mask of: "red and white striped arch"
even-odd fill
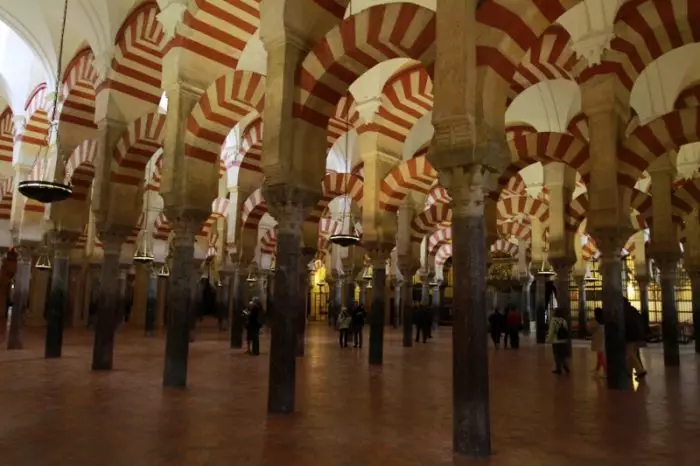
[[[201,236],[207,236],[210,234],[212,225],[219,219],[228,217],[229,202],[230,203],[229,199],[221,197],[217,197],[212,203],[212,212],[204,223],[198,235]]]
[[[167,218],[163,212],[160,212],[156,218],[154,222],[154,227],[153,236],[155,239],[167,241],[169,238],[171,231],[171,226],[168,221]]]
[[[428,254],[434,255],[437,249],[439,249],[442,245],[451,243],[452,239],[452,232],[451,227],[442,227],[444,228],[439,228],[431,234],[428,238]]]
[[[242,228],[247,229],[252,229],[257,230],[260,221],[267,212],[267,204],[263,197],[261,189],[258,188],[245,200],[241,208],[241,220]]]
[[[452,197],[448,194],[447,189],[442,186],[436,183],[430,190],[427,194],[424,207],[427,208],[437,203],[452,204]]]
[[[511,98],[515,97],[530,87],[543,81],[560,79],[575,80],[573,70],[580,61],[576,56],[570,42],[571,38],[567,30],[558,23],[554,23],[545,31],[527,52],[517,67],[511,88]]]
[[[656,159],[667,152],[678,149],[684,145],[700,141],[700,107],[692,107],[671,112],[661,116],[644,125],[638,126],[626,139],[618,152],[619,168],[618,178],[622,185],[632,188],[645,170]]]
[[[12,202],[14,190],[14,178],[15,177],[11,176],[1,181],[0,186],[0,219],[11,219],[11,214]]]
[[[581,255],[582,259],[587,262],[591,260],[594,260],[601,256],[598,248],[595,242],[591,236],[587,234],[587,241],[582,247],[582,251]]]
[[[517,173],[509,179],[505,186],[502,189],[499,195],[500,198],[513,196],[517,196],[526,195],[526,184],[524,180],[521,175]]]
[[[146,167],[154,153],[162,147],[166,116],[158,112],[153,112],[145,115],[131,123],[119,141],[114,152],[115,167],[112,171],[111,180],[118,183],[137,186],[143,182]]]
[[[520,239],[527,242],[530,242],[532,238],[532,230],[530,221],[524,219],[517,221],[503,222],[497,225],[497,231],[501,237],[506,239],[513,237]]]
[[[522,136],[529,134],[538,132],[535,127],[529,124],[520,122],[516,123],[510,122],[505,129],[506,139],[509,140]]]
[[[686,180],[679,188],[674,191],[672,198],[673,206],[682,210],[687,215],[691,213],[694,208],[700,206],[700,178],[693,178],[695,179]]]
[[[351,130],[356,128],[360,122],[360,116],[355,107],[355,102],[349,91],[345,96],[341,97],[336,107],[335,112],[328,122],[327,139],[329,151],[337,140],[344,134]]]
[[[426,156],[422,155],[403,162],[397,166],[386,176],[381,185],[381,191],[379,197],[379,207],[389,212],[396,212],[401,202],[410,191],[415,191],[423,194],[427,194],[435,181],[437,180],[437,172],[428,161]]]
[[[252,111],[262,112],[264,103],[265,77],[258,73],[240,70],[228,73],[218,78],[204,93],[188,118],[185,137],[186,155],[211,163],[216,163],[221,153],[221,148],[232,128]]]
[[[105,83],[102,87],[157,106],[162,96],[161,85],[161,74],[163,51],[165,37],[160,23],[157,18],[159,11],[156,2],[149,0],[136,7],[125,20],[116,36],[115,54],[111,64],[112,68]]]
[[[88,47],[79,51],[70,62],[64,74],[61,92],[62,96],[58,117],[60,123],[72,124],[81,128],[96,129],[95,117],[96,89],[98,85],[98,75],[92,64],[94,60],[92,50]]]
[[[42,147],[46,146],[51,115],[53,103],[48,92],[46,83],[40,83],[32,92],[26,102],[25,107],[25,111],[28,118],[23,132],[18,136],[23,145]]]
[[[177,30],[177,34],[166,46],[166,51],[175,48],[182,48],[205,59],[226,67],[235,69],[246,45],[259,28],[260,22],[260,0],[196,0],[189,2],[182,21]]]
[[[519,250],[518,244],[502,239],[498,239],[490,246],[490,252],[493,254],[500,254],[507,255],[513,257],[517,257]]]
[[[260,238],[260,252],[263,254],[274,254],[276,251],[277,243],[276,228],[272,228],[267,230],[266,230],[265,234]]]
[[[406,138],[417,121],[433,109],[432,81],[426,69],[421,63],[400,71],[393,77],[388,80],[382,91],[383,102],[379,109],[374,123],[380,135],[379,145],[390,152],[401,154]]]
[[[588,119],[585,113],[579,113],[571,119],[567,127],[567,132],[579,139],[586,142],[590,140],[589,130]]]
[[[583,82],[598,74],[613,71],[618,75],[621,84],[630,91],[643,71],[655,60],[672,50],[700,40],[700,8],[695,0],[671,0],[662,2],[655,0],[632,0],[622,5],[617,14],[615,28],[615,37],[611,42],[611,47],[606,56],[606,60],[599,65],[585,70],[581,75]]]
[[[678,109],[677,110],[690,107],[695,107],[700,106],[700,83],[694,83],[682,90],[679,94],[675,101],[674,105],[674,109]]]
[[[241,144],[238,164],[234,159],[226,164],[226,169],[237,166],[241,169],[249,170],[256,173],[262,173],[261,161],[262,153],[263,123],[262,118],[258,117],[245,128],[241,135]]]
[[[315,126],[326,129],[328,122],[341,98],[356,79],[377,64],[395,58],[409,58],[422,62],[429,70],[434,60],[435,24],[434,11],[410,3],[392,3],[371,7],[347,18],[327,33],[312,49],[302,63],[298,81],[298,93],[296,99],[296,115]]]
[[[589,209],[588,194],[585,192],[571,200],[569,211],[566,220],[566,227],[568,231],[577,231],[579,227],[586,217]]]
[[[95,172],[98,147],[98,141],[94,139],[87,139],[80,144],[73,152],[70,156],[66,164],[66,170],[64,182],[72,185],[73,191],[71,199],[83,201],[88,198]]]
[[[525,215],[535,217],[545,225],[549,218],[549,203],[541,199],[525,195],[501,198],[497,204],[498,222],[504,222],[520,215]]]
[[[342,196],[346,196],[359,205],[362,201],[363,195],[364,181],[359,177],[355,175],[344,173],[327,173],[324,177],[321,183],[322,189],[322,197],[311,212],[307,220],[312,222],[319,221],[327,210],[329,204],[335,199]]]
[[[448,243],[444,244],[440,247],[435,255],[435,267],[436,269],[444,267],[444,266],[448,259],[452,257],[453,252],[452,243]]]
[[[451,222],[452,210],[449,205],[441,203],[436,203],[421,212],[416,214],[412,220],[411,225],[411,242],[420,243],[424,236],[432,232],[440,225],[447,225]]]
[[[13,159],[14,141],[14,131],[15,129],[13,120],[14,116],[11,107],[7,106],[0,115],[0,163],[12,163]]]

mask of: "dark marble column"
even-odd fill
[[[602,305],[605,328],[605,346],[608,369],[607,376],[608,389],[629,390],[631,385],[627,370],[626,357],[625,322],[624,315],[622,285],[622,260],[620,255],[622,246],[624,240],[619,239],[629,237],[627,233],[615,230],[609,233],[593,234],[601,252],[600,263],[600,271],[602,275]]]
[[[267,202],[270,213],[278,220],[277,233],[277,249],[273,306],[273,310],[268,317],[271,338],[269,364],[268,413],[292,413],[295,407],[296,351],[299,310],[305,303],[305,297],[300,287],[301,275],[308,273],[300,267],[303,223],[308,213],[318,200],[317,193],[282,184],[273,186],[263,185],[263,194]]]
[[[120,287],[124,284],[120,278],[120,257],[122,245],[127,237],[131,232],[131,228],[111,226],[100,231],[100,237],[103,243],[103,261],[99,286],[99,295],[95,317],[95,334],[93,350],[92,370],[111,370],[113,366],[113,357],[115,332],[123,313],[120,308],[124,301],[120,295]]]
[[[530,334],[531,310],[531,297],[530,299],[531,292],[530,290],[532,281],[529,276],[527,278],[523,279],[522,283],[521,300],[521,305],[523,321],[523,332],[526,336]]]
[[[157,309],[158,305],[158,285],[160,279],[156,273],[157,269],[152,269],[149,274],[146,300],[145,323],[145,336],[154,336],[157,325],[158,313]]]
[[[556,273],[556,282],[555,284],[557,296],[557,303],[559,308],[563,310],[570,333],[572,328],[572,321],[570,295],[569,291],[570,283],[570,276],[571,268],[575,260],[568,258],[551,258],[550,262]],[[569,351],[571,351],[571,338],[569,341]]]
[[[578,320],[580,332],[579,338],[584,338],[588,335],[587,326],[587,322],[586,301],[585,276],[576,276],[576,284],[578,288]]]
[[[678,336],[678,319],[675,290],[678,260],[676,255],[670,253],[661,260],[656,260],[660,270],[662,301],[662,332],[664,355],[664,365],[667,367],[675,367],[680,365],[680,354]]]
[[[695,352],[700,354],[700,270],[695,270],[689,269],[688,272],[691,280],[692,294],[693,325],[695,338],[694,340]]]
[[[649,308],[648,289],[649,279],[646,277],[637,277],[638,284],[640,293],[640,311],[642,315],[645,326],[645,332],[648,331],[649,323]]]
[[[229,325],[230,305],[231,273],[227,271],[220,271],[219,276],[221,281],[217,284],[216,293],[217,314],[219,323],[219,331],[226,331]]]
[[[305,350],[305,339],[307,323],[307,304],[310,304],[310,300],[311,272],[308,264],[315,258],[316,250],[311,248],[303,248],[300,258],[300,292],[303,298],[300,303],[297,310],[296,333],[296,351],[295,353],[297,357],[303,357]]]
[[[234,349],[239,349],[243,347],[243,311],[246,306],[245,293],[247,273],[247,267],[239,263],[236,267],[233,277],[233,305],[231,310],[230,325],[230,347]]]
[[[170,252],[172,259],[170,271],[167,305],[167,326],[163,383],[165,387],[185,388],[187,384],[187,377],[190,336],[195,315],[192,307],[193,289],[197,288],[199,275],[195,272],[194,249],[195,236],[208,216],[206,212],[199,212],[165,211],[173,230],[174,235],[170,245]]]
[[[348,309],[352,309],[354,307],[356,286],[356,282],[352,276],[348,276],[344,280],[346,288],[346,301],[345,305]],[[360,303],[365,304],[362,300],[362,291],[360,294]]]
[[[453,443],[455,451],[475,457],[485,457],[491,453],[487,337],[486,290],[486,271],[485,228],[483,210],[480,215],[473,205],[474,200],[456,198],[452,222],[454,284],[453,317]]]
[[[21,245],[15,248],[15,252],[17,255],[17,264],[14,279],[14,292],[12,298],[12,309],[11,314],[8,320],[7,341],[7,350],[23,349],[24,320],[24,316],[28,304],[30,284],[33,264],[32,259],[32,254],[34,247],[27,245]]]
[[[429,279],[430,275],[426,272],[420,274],[421,283],[422,287],[421,300],[421,305],[427,307],[430,305]]]
[[[547,330],[546,319],[546,294],[545,292],[548,279],[547,275],[541,274],[535,271],[535,312],[536,334],[536,342],[540,344],[546,343]]]
[[[45,358],[57,358],[62,356],[63,333],[66,314],[71,313],[69,302],[70,252],[80,233],[58,232],[52,234],[52,238],[54,251],[49,292],[45,307],[45,316],[47,323],[45,339]]]
[[[403,347],[411,347],[413,343],[413,320],[412,285],[411,281],[408,277],[412,276],[407,270],[406,274],[402,272],[404,279],[400,286],[401,286],[401,308],[402,318],[403,340]]]
[[[372,251],[371,245],[368,249],[372,256],[372,291],[371,308],[369,314],[370,333],[369,338],[369,364],[374,365],[381,365],[383,362],[383,356],[386,296],[386,260],[391,249],[384,251],[380,249],[378,251]]]

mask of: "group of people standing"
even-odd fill
[[[489,317],[489,333],[496,349],[500,348],[501,335],[503,335],[503,348],[508,348],[509,341],[512,349],[519,349],[520,332],[523,328],[522,315],[516,306],[509,305],[504,308],[502,313],[497,307]]]
[[[363,340],[363,330],[366,319],[366,313],[364,307],[359,302],[355,301],[351,310],[344,306],[342,307],[337,319],[337,325],[339,332],[339,344],[342,349],[348,347],[348,339],[351,332],[353,337],[353,348],[362,348]]]

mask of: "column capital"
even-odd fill
[[[263,186],[263,196],[267,203],[269,212],[278,222],[278,229],[280,233],[290,233],[301,235],[303,224],[311,210],[316,204],[321,197],[321,193],[287,184],[277,184],[271,186],[267,184]]]
[[[103,250],[105,255],[120,255],[122,246],[128,237],[132,233],[134,229],[132,226],[120,225],[108,225],[98,225],[99,237],[103,245]]]
[[[623,226],[619,226],[617,227],[603,227],[589,230],[589,234],[593,238],[601,253],[602,260],[610,259],[614,257],[619,259],[624,245],[629,237],[634,232],[631,227]]]
[[[488,180],[489,174],[484,166],[475,164],[448,168],[440,172],[439,177],[440,183],[446,188],[453,199],[452,212],[454,216],[483,216],[485,209],[485,194],[487,190]]]
[[[80,232],[61,230],[62,231],[53,230],[49,232],[49,240],[55,255],[68,255],[76,243],[80,236]]]
[[[576,261],[575,257],[570,257],[567,256],[563,257],[552,257],[548,258],[551,265],[555,272],[560,273],[557,271],[567,269],[570,271],[573,267],[575,265]]]
[[[393,249],[394,245],[386,241],[378,240],[372,240],[368,241],[363,241],[363,246],[370,259],[372,267],[386,267],[386,262],[389,258]]]
[[[173,235],[171,241],[171,246],[175,247],[190,246],[195,241],[195,237],[201,229],[203,224],[209,216],[209,212],[196,209],[184,209],[176,207],[166,207],[165,213],[172,228]]]
[[[681,258],[681,253],[677,243],[663,244],[656,243],[652,241],[648,247],[649,256],[652,257],[659,267],[661,269],[666,268],[672,264],[675,270],[675,268]]]

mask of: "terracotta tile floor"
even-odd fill
[[[257,359],[226,348],[225,335],[203,329],[191,349],[189,389],[182,391],[161,389],[164,338],[145,339],[136,332],[120,331],[115,352],[115,370],[110,373],[90,373],[91,336],[86,330],[67,331],[65,355],[61,360],[43,360],[41,332],[29,332],[26,350],[11,352],[0,350],[0,465],[57,466],[256,465],[285,466],[308,465],[407,465],[471,465],[451,453],[451,377],[449,329],[441,329],[431,343],[403,350],[398,331],[388,331],[384,367],[369,369],[365,351],[336,348],[335,335],[324,325],[311,325],[306,357],[298,363],[298,413],[285,417],[266,417],[267,336],[263,341],[263,355]],[[494,456],[482,464],[555,466],[596,465],[698,465],[697,443],[700,433],[700,374],[697,357],[684,347],[681,371],[664,371],[659,349],[645,350],[651,376],[635,393],[612,393],[590,377],[589,368],[595,360],[583,345],[574,352],[575,373],[569,378],[553,377],[549,349],[527,345],[519,351],[491,351],[492,416]]]

